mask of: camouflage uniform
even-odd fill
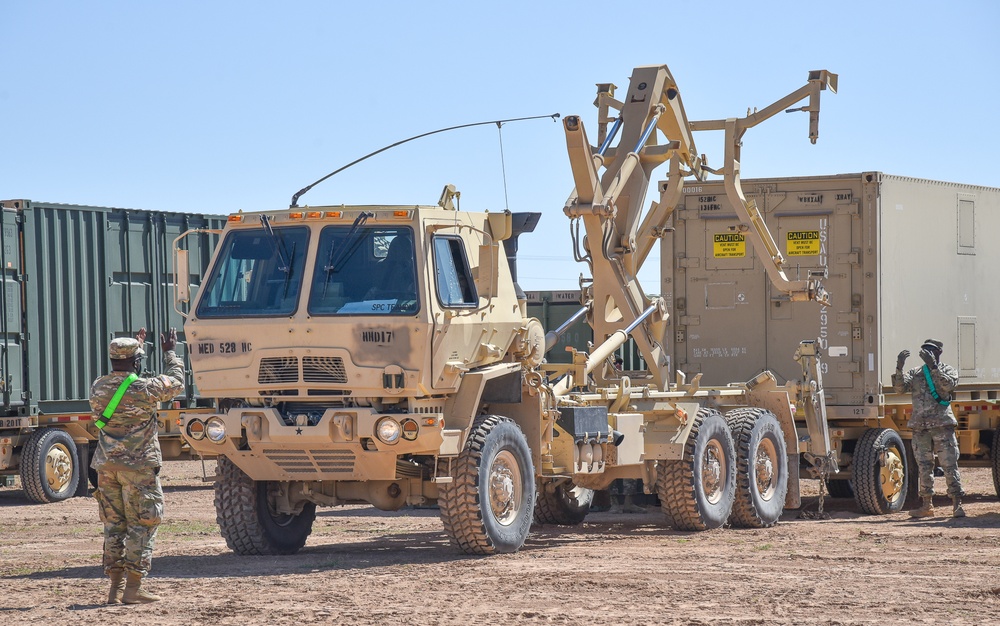
[[[169,401],[183,392],[183,362],[174,351],[166,351],[163,357],[165,374],[151,377],[139,377],[128,388],[107,424],[100,432],[97,449],[91,465],[98,473],[98,488],[95,492],[104,529],[104,544],[103,563],[106,573],[118,568],[145,576],[149,573],[156,530],[163,516],[163,497],[158,475],[162,461],[156,416],[159,403]],[[114,371],[94,381],[91,390],[90,403],[95,416],[102,413],[129,372]],[[111,358],[132,358],[143,353],[137,339],[121,338],[112,341]]]
[[[918,487],[920,497],[928,497],[933,495],[934,456],[936,451],[947,482],[947,493],[953,497],[964,496],[958,466],[959,450],[955,432],[957,422],[950,405],[941,405],[932,395],[921,366],[902,373],[898,371],[892,377],[893,387],[896,393],[912,392],[912,412],[908,425],[913,430],[912,443],[919,479]],[[958,382],[959,375],[954,367],[939,362],[937,369],[930,369],[930,376],[939,397],[947,400]]]

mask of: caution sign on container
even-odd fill
[[[723,233],[714,235],[713,254],[714,258],[737,258],[746,256],[746,250],[745,235],[737,233]]]
[[[820,254],[820,231],[788,231],[786,238],[786,252],[788,256],[814,256]]]

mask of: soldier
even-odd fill
[[[165,374],[151,377],[139,377],[146,329],[142,327],[135,338],[116,338],[109,344],[112,372],[95,380],[91,389],[90,403],[100,432],[92,466],[98,472],[98,487],[95,493],[104,530],[103,566],[111,581],[107,604],[138,604],[160,601],[160,597],[142,589],[141,582],[150,570],[155,535],[163,514],[163,496],[158,475],[162,461],[156,416],[158,403],[169,401],[183,392],[183,363],[175,353],[176,331],[172,327],[166,337],[160,335]]]
[[[929,339],[922,344],[919,355],[925,364],[904,373],[903,366],[910,353],[907,349],[898,354],[896,373],[891,377],[896,393],[912,392],[912,414],[908,424],[912,431],[912,446],[918,469],[919,483],[919,493],[922,499],[922,505],[909,513],[914,517],[930,517],[934,515],[933,506],[934,457],[936,452],[946,478],[948,493],[953,500],[953,517],[965,517],[961,502],[963,493],[958,466],[959,450],[955,432],[957,422],[950,406],[951,394],[958,382],[958,372],[952,367],[939,361],[944,344],[940,341]]]

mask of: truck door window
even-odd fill
[[[411,315],[419,310],[416,262],[412,229],[405,227],[367,226],[353,229],[347,225],[326,226],[321,233],[309,299],[308,308],[310,315]]]
[[[446,307],[474,307],[478,305],[478,297],[465,251],[462,238],[454,236],[435,236],[433,241],[435,272],[438,298],[441,304]]]
[[[304,271],[304,262],[309,235],[308,229],[300,227],[273,228],[274,237],[270,236],[262,229],[232,231],[226,236],[215,264],[205,284],[205,292],[199,302],[196,314],[202,318],[274,317],[295,314]]]

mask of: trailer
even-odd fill
[[[108,369],[108,345],[115,337],[130,336],[145,326],[153,339],[171,326],[180,329],[183,320],[172,310],[174,279],[171,251],[174,237],[192,229],[221,230],[226,218],[219,216],[33,202],[29,200],[0,201],[0,265],[3,279],[0,294],[0,482],[10,487],[18,474],[27,498],[43,504],[87,493],[88,476],[94,479],[88,463],[98,435],[89,408],[90,383]],[[189,453],[176,424],[180,412],[206,409],[188,372],[185,395],[159,412],[160,441],[164,459],[186,458]],[[207,232],[187,238],[190,271],[187,281],[197,288],[218,238]],[[154,341],[146,347],[152,368],[158,367],[159,347]],[[181,334],[176,351],[187,362],[186,345]]]
[[[823,354],[822,373],[830,435],[842,472],[831,477],[830,490],[835,495],[853,495],[863,510],[875,514],[901,510],[905,499],[916,494],[916,472],[906,425],[911,409],[909,396],[895,395],[890,382],[898,352],[916,349],[929,336],[945,342],[943,360],[959,369],[960,383],[953,396],[962,467],[992,467],[995,486],[1000,495],[1000,323],[994,315],[1000,305],[995,273],[1000,264],[1000,249],[988,237],[1000,228],[1000,189],[903,177],[875,171],[829,176],[743,180],[744,192],[760,209],[793,276],[820,278],[831,294],[831,304],[818,307],[795,307],[767,281],[744,224],[729,201],[722,181],[702,182],[685,187],[661,250],[661,290],[674,312],[668,350],[677,370],[690,377],[701,375],[704,384],[747,379],[767,369],[781,380],[795,380],[801,374],[787,356],[803,337],[815,337]]]

